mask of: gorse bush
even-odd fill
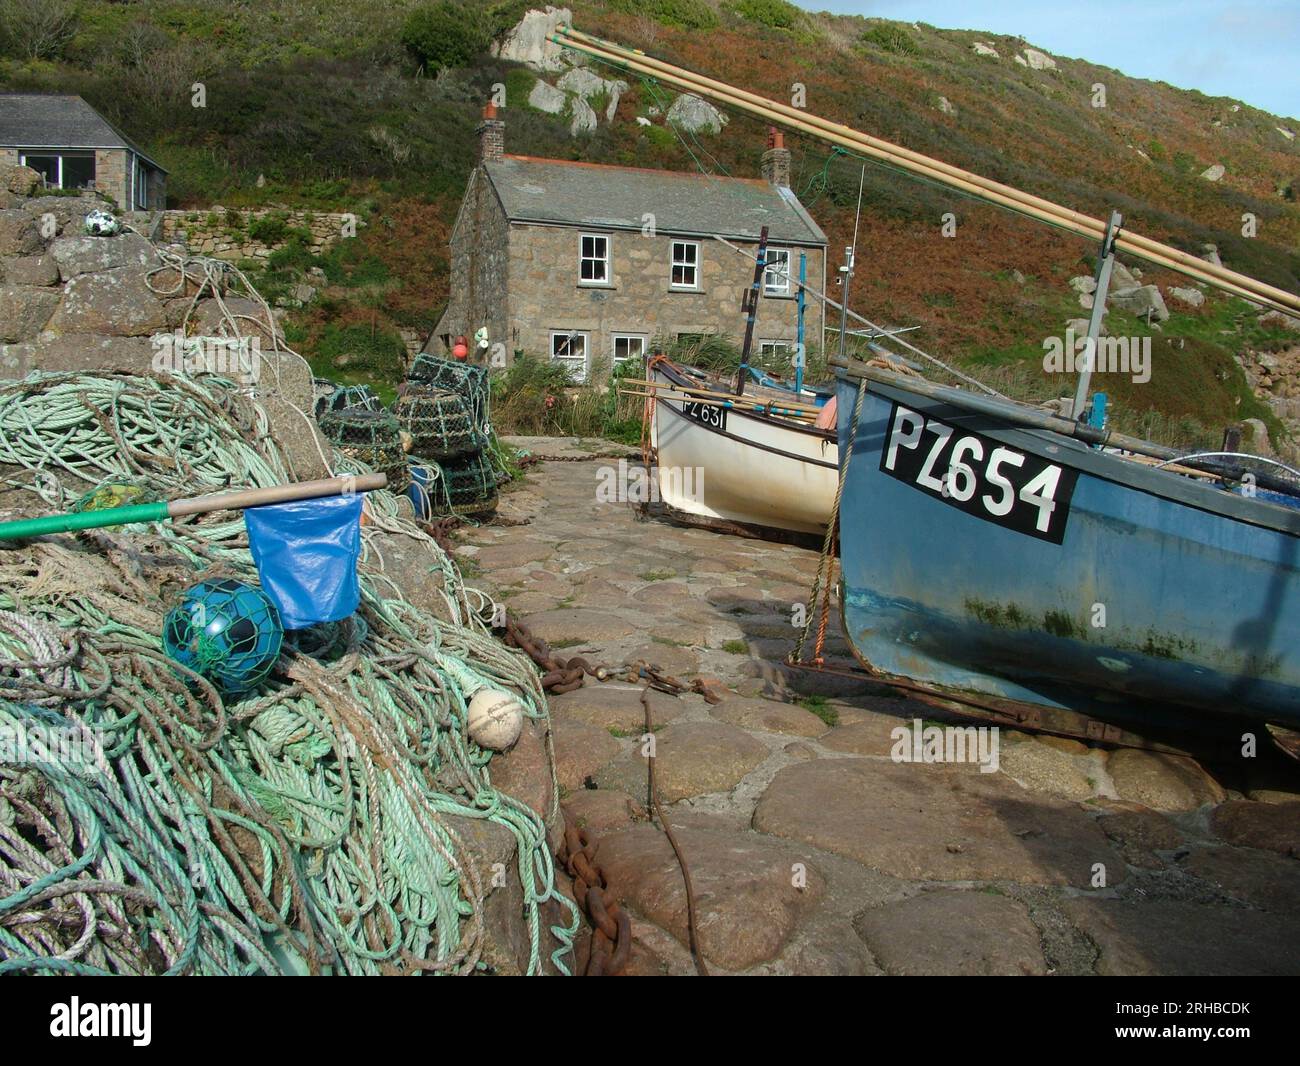
[[[403,23],[401,42],[430,75],[446,67],[464,66],[488,49],[490,42],[490,32],[482,14],[453,0],[441,0],[436,4],[413,11]]]
[[[919,55],[920,49],[918,44],[906,30],[896,25],[879,24],[869,28],[860,37],[860,42],[895,54],[911,56]]]
[[[802,24],[803,12],[793,4],[783,0],[735,0],[729,5],[731,10],[741,17],[774,29],[785,30],[792,30]]]
[[[715,28],[720,24],[716,13],[704,0],[609,0],[608,6],[614,10],[633,15],[645,16],[665,25],[681,29],[704,30]]]

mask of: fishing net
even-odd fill
[[[481,428],[488,425],[490,395],[487,369],[421,352],[415,359],[408,372],[407,381],[414,384],[429,386],[454,392],[464,400],[474,424]]]
[[[398,423],[391,413],[382,409],[374,410],[362,407],[347,407],[325,413],[319,420],[320,429],[327,440],[346,456],[376,471],[387,475],[391,492],[402,492],[410,480],[407,469],[406,449]]]
[[[412,440],[412,453],[420,458],[441,461],[479,451],[484,443],[463,399],[454,391],[422,386],[410,386],[392,404],[391,410],[399,426],[408,432]]]
[[[489,635],[492,601],[462,583],[451,559],[398,510],[397,497],[387,491],[368,494],[360,577],[363,603],[351,618],[287,634],[272,672],[240,697],[164,652],[163,619],[199,582],[258,584],[241,517],[219,514],[0,544],[0,971],[95,974],[466,973],[500,957],[483,915],[488,873],[480,842],[504,830],[514,842],[514,900],[504,921],[523,915],[524,969],[565,968],[578,914],[556,885],[544,822],[530,807],[492,787],[493,755],[468,739],[467,700],[483,684],[511,693],[533,718],[547,713],[535,668]],[[170,498],[228,487],[265,487],[286,480],[286,458],[266,431],[266,413],[232,382],[108,374],[39,375],[0,387],[0,460],[5,504],[28,514],[58,508],[104,481],[144,484]],[[441,590],[416,605],[385,571],[381,549],[396,538],[417,554]]]

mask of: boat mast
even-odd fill
[[[735,395],[743,395],[745,383],[749,370],[749,358],[751,351],[757,311],[765,272],[768,235],[769,229],[764,225],[761,229],[755,270],[752,285],[744,299],[742,309],[747,313],[746,326]]]
[[[852,244],[846,251],[846,262],[840,269],[842,277],[840,335],[839,340],[839,355],[842,360],[846,355],[848,305],[850,281],[853,275],[860,220],[860,215],[865,178],[865,163],[861,172]]]
[[[1115,259],[1115,244],[1122,226],[1122,217],[1118,211],[1112,211],[1102,240],[1095,278],[1096,284],[1082,363],[1071,414],[1077,420],[1082,420],[1085,416],[1091,377],[1096,364],[1097,344],[1104,314],[1109,285]]]

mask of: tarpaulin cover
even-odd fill
[[[336,621],[350,616],[359,606],[360,596],[357,567],[361,544],[360,521],[363,497],[360,493],[251,508],[244,511],[250,546],[263,588],[279,610],[285,629],[301,629],[318,622]]]

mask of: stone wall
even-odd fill
[[[169,210],[162,212],[162,221],[157,235],[162,241],[184,243],[193,252],[222,260],[264,259],[288,241],[266,242],[249,236],[249,227],[255,221],[269,216],[284,217],[287,228],[306,231],[311,235],[306,247],[314,255],[322,254],[342,239],[344,227],[349,219],[354,219],[358,230],[365,224],[356,216],[344,213],[320,212],[274,207],[240,210],[216,206],[206,210]]]
[[[95,185],[98,192],[111,198],[121,210],[130,210],[133,206],[128,185],[128,153],[122,149],[108,149],[95,151]]]
[[[437,352],[446,351],[441,337],[470,336],[485,326],[491,342],[504,341],[507,336],[508,290],[510,277],[508,245],[510,229],[500,203],[479,168],[472,175],[452,237],[450,262],[451,298],[429,342],[430,349]]]
[[[746,325],[740,302],[753,281],[754,262],[713,240],[700,240],[700,286],[698,292],[670,289],[672,235],[647,236],[625,231],[609,233],[612,281],[607,286],[579,285],[579,245],[581,233],[603,231],[515,224],[509,236],[510,319],[507,350],[549,356],[551,330],[588,332],[590,360],[611,360],[614,333],[640,334],[650,340],[659,334],[674,339],[678,334],[719,333],[740,341]],[[783,341],[793,346],[797,338],[796,285],[791,283],[791,296],[761,298],[754,336],[754,351],[762,341]],[[822,247],[772,246],[791,250],[791,273],[797,280],[799,251],[807,253],[807,286],[823,291],[824,254]],[[811,346],[820,344],[823,314],[820,303],[809,298],[805,315],[805,342]],[[734,242],[751,254],[757,254],[757,244]]]

